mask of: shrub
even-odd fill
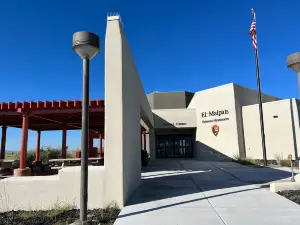
[[[281,153],[282,154],[277,153],[279,154],[274,154],[274,157],[276,161],[277,165],[280,165],[280,161],[283,160],[283,154]]]
[[[35,152],[33,151],[28,151],[27,154],[26,163],[28,164],[35,160]],[[14,160],[20,160],[20,153],[18,152],[17,151],[14,155]]]
[[[67,156],[65,157],[70,158],[75,158],[76,156],[76,151],[67,151]]]
[[[285,167],[291,167],[291,162],[290,161],[286,159],[282,159],[281,161],[280,159],[279,165]]]
[[[239,156],[241,155],[235,154],[234,154],[233,157],[233,161],[235,161],[237,163],[244,165],[258,165],[260,164],[259,160],[257,160],[250,158],[245,157],[245,158]]]
[[[291,165],[290,161],[288,159],[284,159],[282,152],[281,154],[275,154],[274,156],[278,165],[285,167],[290,167]]]
[[[40,161],[43,163],[48,163],[50,159],[57,159],[61,158],[61,149],[57,149],[50,146],[45,146],[47,147],[42,147],[40,150]],[[35,155],[35,150],[29,150],[27,153],[27,164],[28,164],[35,160],[36,153]],[[19,160],[20,158],[20,154],[21,153],[17,152],[14,154],[14,158],[15,160]],[[73,158],[76,156],[72,153],[67,152],[67,157],[69,158]]]

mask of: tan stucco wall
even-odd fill
[[[80,203],[80,172],[81,174],[80,166],[70,167],[61,169],[58,175],[48,176],[17,177],[13,177],[0,180],[0,211],[17,210],[47,210],[59,205],[61,206],[72,205],[79,209]],[[88,185],[88,208],[90,209],[103,207],[103,190],[104,166],[89,166],[88,169],[89,174]]]
[[[152,111],[154,115],[154,124],[156,129],[164,128],[168,129],[169,128],[190,128],[197,127],[196,109],[163,109],[161,110],[152,110]]]
[[[196,139],[195,154],[196,158],[201,159],[201,151],[207,149],[215,150],[224,154],[231,157],[235,154],[239,154],[236,114],[235,110],[234,91],[233,84],[229,84],[198,92],[196,92],[193,98],[188,107],[190,109],[196,109],[197,123]],[[211,110],[228,110],[229,113],[221,116],[216,116],[202,117],[202,113],[206,113],[207,116]],[[211,128],[214,125],[218,125],[220,129],[218,136],[214,135]],[[213,120],[218,119],[228,119],[229,120],[219,121],[214,122]],[[203,121],[207,121],[211,119],[213,121],[211,122],[204,123]]]
[[[108,17],[105,44],[105,149],[105,181],[104,185],[105,189],[105,204],[116,203],[122,208],[132,193],[139,184],[141,179],[141,145],[140,118],[144,121],[149,128],[153,127],[153,116],[138,73],[126,38],[120,20],[119,16]]]
[[[265,130],[265,134],[267,157],[269,159],[275,159],[275,154],[280,155],[286,158],[291,153],[295,159],[295,146],[299,153],[300,145],[299,115],[295,99],[288,99],[286,100],[276,101],[263,104],[263,110]],[[246,106],[242,108],[243,121],[246,156],[257,159],[262,159],[263,157],[261,140],[259,112],[258,105],[252,105],[250,106]],[[293,128],[292,116],[293,114],[294,126]],[[278,118],[274,118],[273,116],[278,116]],[[290,110],[292,105],[292,111]]]
[[[236,106],[237,126],[238,138],[240,157],[245,157],[246,155],[244,139],[243,123],[242,112],[242,107],[244,106],[256,104],[258,103],[258,92],[255,90],[250,89],[236,84],[234,84],[235,105]],[[279,98],[272,96],[264,94],[262,94],[262,102],[268,102],[275,101],[279,100]]]

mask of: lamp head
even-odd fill
[[[100,52],[99,45],[99,38],[96,34],[88,32],[83,31],[81,32],[77,32],[73,34],[72,49],[83,59],[91,59]]]
[[[299,74],[300,72],[300,52],[297,52],[292,54],[287,57],[287,67],[290,68]]]

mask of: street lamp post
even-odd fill
[[[292,54],[287,57],[287,67],[291,69],[297,73],[298,77],[298,93],[300,96],[300,52],[297,52]]]
[[[76,32],[73,36],[72,49],[82,58],[83,62],[83,71],[82,108],[82,122],[81,145],[81,177],[80,200],[80,222],[86,222],[87,218],[88,186],[88,142],[89,120],[89,64],[91,59],[100,52],[99,45],[99,37],[93,33],[87,32]]]

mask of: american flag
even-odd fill
[[[253,8],[252,11],[252,15],[253,19],[250,27],[250,31],[249,32],[252,39],[252,45],[255,50],[257,50],[257,44],[256,29],[256,18],[255,13]]]

